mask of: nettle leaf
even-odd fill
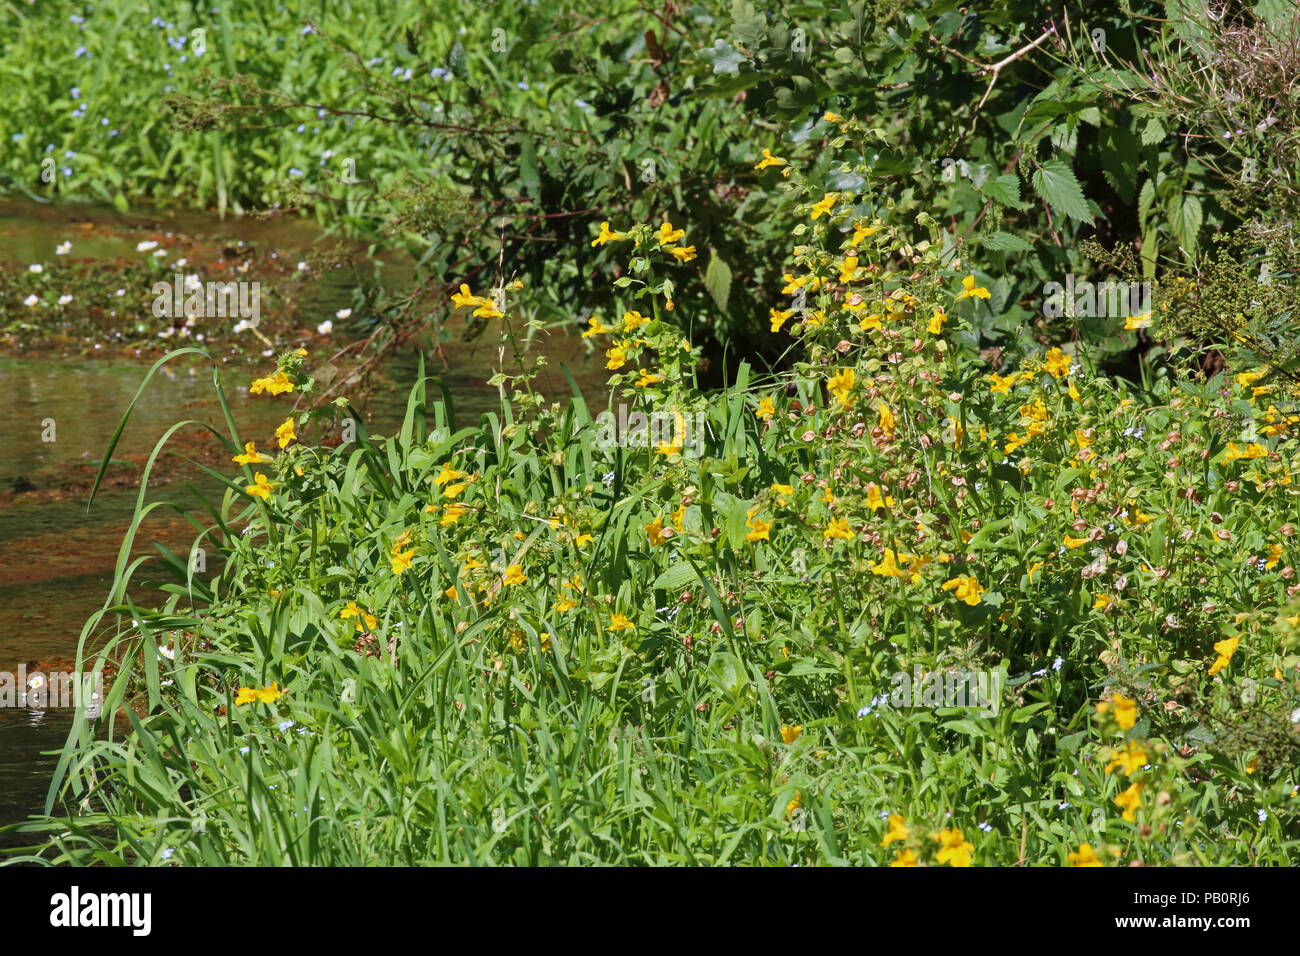
[[[995,251],[1004,252],[1019,252],[1032,251],[1033,247],[1029,242],[1019,236],[1002,231],[998,231],[982,238],[982,242],[985,248]]]
[[[1062,160],[1052,159],[1045,162],[1033,173],[1032,185],[1039,196],[1054,210],[1072,219],[1082,222],[1092,223],[1092,218],[1081,187],[1070,166]]]
[[[704,285],[720,309],[725,312],[729,296],[732,279],[732,271],[725,261],[713,250],[703,279]]]
[[[1151,145],[1162,142],[1167,133],[1157,117],[1150,117],[1141,134],[1141,141],[1143,145]]]
[[[1183,248],[1190,253],[1195,250],[1198,236],[1203,220],[1203,210],[1198,197],[1186,193],[1182,198],[1182,202],[1173,209],[1169,217],[1171,227]]]
[[[1020,187],[1018,178],[1013,174],[1003,174],[994,179],[988,180],[978,186],[981,193],[986,196],[1005,206],[1018,206],[1020,202]]]

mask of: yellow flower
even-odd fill
[[[1053,347],[1047,354],[1044,367],[1054,378],[1059,379],[1070,374],[1072,365],[1071,357],[1063,353],[1060,348]]]
[[[975,606],[981,603],[980,595],[984,590],[974,576],[960,576],[945,582],[942,586],[943,590],[954,590],[956,597],[971,606]]]
[[[447,527],[455,524],[470,510],[465,506],[458,503],[454,503],[444,507],[442,515],[440,519],[440,526]]]
[[[833,539],[851,539],[856,536],[849,526],[847,520],[841,517],[832,520],[824,531],[824,539],[828,540]]]
[[[1066,547],[1072,549],[1076,549],[1087,543],[1088,538],[1077,538],[1073,537],[1066,533],[1063,538],[1063,542]]]
[[[902,849],[898,854],[895,860],[888,865],[891,867],[918,867],[918,860],[914,852],[909,849]]]
[[[900,814],[889,814],[888,819],[889,828],[881,842],[881,847],[886,847],[895,841],[904,842],[909,838],[909,831],[905,824],[905,817]]]
[[[1102,593],[1097,596],[1092,609],[1097,610],[1104,611],[1113,603],[1111,598],[1106,593]]]
[[[879,330],[883,330],[883,326],[881,322],[881,315],[878,313],[873,313],[868,315],[859,322],[859,329],[862,331]]]
[[[1209,669],[1209,675],[1214,676],[1220,671],[1227,667],[1240,642],[1240,636],[1236,636],[1217,642],[1212,646],[1218,656]]]
[[[936,307],[934,310],[928,325],[928,331],[930,334],[937,335],[941,334],[943,325],[948,318],[942,307]]]
[[[1015,432],[1010,432],[1007,436],[1007,441],[1004,447],[1004,453],[1009,455],[1013,453],[1027,441],[1027,438],[1022,438]]]
[[[473,295],[467,284],[461,284],[458,292],[452,295],[451,300],[456,309],[473,306],[476,307],[482,304],[484,300],[477,296]]]
[[[1122,752],[1113,748],[1110,752],[1110,760],[1104,771],[1109,774],[1118,769],[1123,769],[1125,775],[1127,776],[1140,769],[1148,762],[1148,757],[1142,746],[1135,741],[1129,741]]]
[[[841,123],[845,121],[842,116],[830,111],[826,111],[822,117],[823,121],[830,123]]]
[[[1279,563],[1283,553],[1283,549],[1281,545],[1277,543],[1270,545],[1267,558],[1264,561],[1266,570],[1271,570]]]
[[[467,477],[466,473],[451,468],[450,463],[444,463],[441,467],[440,473],[434,479],[434,484],[439,487],[451,482]]]
[[[786,812],[787,816],[793,816],[796,810],[800,809],[801,805],[801,793],[797,792],[795,796],[786,806]]]
[[[874,225],[867,225],[864,220],[859,220],[854,223],[854,233],[850,240],[850,246],[856,249],[860,243],[878,231],[878,227]]]
[[[671,536],[671,531],[665,534],[664,523],[662,517],[656,517],[654,521],[644,526],[652,546],[659,546],[666,542]]]
[[[594,541],[594,537],[588,533],[584,533],[577,536],[573,542],[576,547],[581,548]]]
[[[632,332],[649,323],[650,319],[644,316],[638,311],[629,311],[624,313],[623,320],[624,331]]]
[[[994,373],[989,376],[993,383],[990,387],[990,394],[1009,394],[1010,387],[1016,383],[1020,373],[1013,373],[1004,378],[996,373]]]
[[[400,575],[411,566],[416,550],[414,547],[404,552],[395,550],[390,554],[390,560],[392,571],[395,575]]]
[[[605,221],[600,224],[599,234],[591,243],[592,247],[603,245],[610,241],[616,241],[628,238],[623,234],[611,231],[609,221]]]
[[[872,573],[879,576],[900,577],[909,577],[909,572],[897,566],[897,556],[892,548],[885,548],[882,560],[878,563],[871,566]]]
[[[674,258],[683,263],[691,261],[697,257],[695,245],[681,246],[672,248],[671,251]]]
[[[1090,843],[1082,843],[1077,852],[1070,852],[1067,858],[1069,867],[1102,867],[1103,863],[1096,855]]]
[[[292,418],[287,418],[281,425],[277,427],[275,434],[280,448],[283,449],[297,437],[294,432],[294,423]]]
[[[1124,730],[1129,730],[1135,725],[1138,711],[1135,699],[1128,698],[1116,692],[1113,696],[1115,718],[1120,728]]]
[[[882,430],[888,436],[892,436],[896,428],[896,421],[895,417],[887,404],[882,399],[878,406],[879,425]]]
[[[253,464],[262,463],[271,460],[267,457],[262,455],[255,450],[255,442],[250,441],[245,443],[245,450],[243,454],[235,456],[232,460],[238,464]]]
[[[245,490],[248,494],[265,500],[270,496],[276,484],[269,482],[264,474],[259,472],[255,474],[255,483],[246,487]]]
[[[771,419],[775,413],[773,397],[768,396],[763,398],[755,411],[755,415],[763,421],[767,421]]]
[[[675,230],[669,221],[664,221],[661,225],[657,236],[660,246],[666,246],[677,242],[683,238],[685,234],[684,230],[680,229]]]
[[[494,318],[500,318],[505,314],[497,308],[494,298],[484,298],[472,314],[473,316],[491,319]]]
[[[1252,460],[1267,457],[1267,450],[1258,443],[1250,443],[1243,450],[1233,442],[1229,442],[1223,456],[1223,464],[1242,459]]]
[[[770,311],[770,331],[774,333],[780,331],[783,324],[793,316],[794,310],[781,311],[773,308]]]
[[[882,496],[880,488],[873,482],[867,484],[867,507],[873,511],[881,508],[892,507],[895,505],[895,500],[890,496]]]
[[[783,725],[780,729],[781,738],[786,745],[791,744],[797,740],[803,731],[802,725]]]
[[[273,395],[294,391],[294,384],[284,371],[278,371],[271,376],[258,379],[251,384],[249,391],[251,395],[258,395],[267,392]]]
[[[847,405],[851,403],[851,394],[854,386],[855,378],[854,369],[848,368],[837,371],[827,382],[827,388],[840,404]]]
[[[610,618],[609,630],[620,631],[628,629],[632,629],[636,626],[629,621],[627,617],[619,613],[614,613]]]
[[[525,583],[526,579],[521,566],[516,564],[513,564],[508,566],[502,580],[505,585],[512,586]]]
[[[957,301],[961,301],[968,298],[975,297],[987,300],[991,297],[988,289],[981,286],[977,287],[975,278],[972,273],[962,280],[963,290],[957,297]]]
[[[1141,792],[1144,786],[1140,783],[1133,783],[1124,791],[1114,798],[1114,803],[1123,809],[1122,818],[1127,822],[1134,822],[1136,810],[1141,807]]]
[[[356,623],[356,631],[367,629],[373,630],[377,625],[377,620],[373,615],[361,609],[354,600],[349,602],[340,613],[340,617],[345,620],[354,617],[360,618]]]
[[[1147,312],[1140,315],[1126,317],[1125,330],[1136,330],[1148,328],[1151,324],[1152,312]]]
[[[663,380],[663,376],[642,371],[639,379],[634,383],[637,387],[645,388],[651,385],[657,384]]]
[[[282,692],[278,687],[278,682],[273,682],[269,686],[261,689],[244,687],[239,688],[235,702],[236,707],[253,702],[273,703],[282,697]]]
[[[555,603],[554,610],[558,613],[564,613],[578,606],[576,601],[573,600],[566,594]]]
[[[593,315],[588,321],[589,329],[582,333],[582,338],[587,338],[599,334],[607,334],[616,330],[612,327],[604,326],[598,316]]]
[[[830,213],[835,203],[837,196],[835,193],[826,193],[823,199],[812,205],[811,218],[815,220],[819,219],[822,215],[826,215]]]
[[[850,255],[845,257],[841,270],[840,279],[841,283],[847,283],[851,282],[858,269],[859,259],[856,255]]]
[[[747,525],[751,530],[746,536],[747,542],[756,542],[760,540],[770,540],[769,533],[773,526],[772,522],[751,519],[747,521]]]
[[[609,370],[616,370],[622,368],[626,363],[627,358],[625,349],[618,347],[608,349],[606,353],[608,361],[605,367]]]
[[[762,161],[754,167],[757,172],[770,167],[786,165],[787,161],[783,158],[775,156],[771,153],[769,149],[764,148],[762,151]]]
[[[971,860],[971,854],[974,849],[973,845],[966,841],[961,830],[956,828],[942,830],[935,838],[942,845],[936,857],[937,862],[941,864],[946,863],[954,867],[969,867]]]

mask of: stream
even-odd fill
[[[88,492],[108,441],[153,360],[122,358],[108,348],[85,344],[79,349],[0,354],[0,648],[0,670],[16,674],[19,665],[34,660],[51,670],[73,669],[79,636],[86,619],[104,605],[123,538],[134,510],[143,463],[167,427],[184,418],[206,421],[226,431],[206,364],[173,362],[150,383],[113,455],[108,480],[87,512]],[[78,256],[106,263],[133,256],[141,235],[185,235],[191,249],[214,248],[242,239],[297,257],[317,238],[313,227],[299,220],[223,221],[196,213],[132,218],[107,208],[64,207],[0,200],[0,269],[15,270],[53,261],[58,243],[71,240]],[[0,828],[42,811],[52,772],[73,719],[73,709],[6,707],[0,700]],[[196,532],[180,511],[196,509],[188,481],[201,493],[220,498],[219,486],[194,465],[163,454],[146,498],[176,505],[156,509],[140,528],[131,557],[155,553],[155,539],[176,553],[187,553]],[[455,335],[443,341],[442,358],[426,357],[427,372],[440,375],[453,394],[459,423],[466,424],[497,404],[497,391],[486,384],[499,359],[488,334],[476,346]],[[265,440],[288,412],[286,402],[248,396],[247,383],[274,363],[251,338],[245,367],[223,367],[222,378],[241,436]],[[363,413],[371,433],[386,434],[400,423],[419,356],[410,349],[389,362]],[[301,308],[313,327],[348,305],[360,276],[351,269],[335,269],[313,278]],[[544,349],[556,372],[565,364],[589,396],[599,391],[606,373],[576,335],[551,334]],[[133,577],[132,598],[139,606],[155,606],[163,596],[138,582],[161,577],[146,564]],[[195,431],[186,430],[168,444],[182,455],[201,450]],[[0,832],[0,847],[31,845],[32,836]],[[340,336],[312,353],[332,354]],[[555,399],[568,392],[552,387]]]

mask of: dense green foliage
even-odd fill
[[[274,15],[234,2],[209,40],[211,65],[157,80],[172,117],[104,146],[113,174],[87,167],[87,188],[253,206],[301,205],[337,226],[385,231],[417,255],[428,282],[403,304],[370,302],[398,336],[432,313],[471,315],[499,335],[501,408],[467,423],[438,379],[420,377],[397,435],[337,434],[340,407],[304,408],[281,425],[274,460],[226,421],[226,442],[243,471],[206,510],[197,544],[226,557],[211,573],[167,552],[170,601],[148,611],[127,600],[141,566],[121,560],[113,593],[82,637],[113,637],[98,661],[120,664],[105,710],[123,709],[131,731],[77,723],[52,792],[81,811],[39,822],[46,861],[203,863],[1286,864],[1294,858],[1300,762],[1300,547],[1296,528],[1300,419],[1290,242],[1291,127],[1273,74],[1230,68],[1225,53],[1250,42],[1277,53],[1291,24],[1269,5],[1216,25],[1191,6],[1046,11],[1030,4],[785,4],[767,13],[745,0],[617,11],[542,0],[445,17],[403,7],[376,17],[367,4],[288,4]],[[611,374],[608,397],[540,393],[541,357],[523,344],[548,322],[581,323]],[[1154,284],[1145,314],[1046,315],[1043,284],[1103,275]],[[254,388],[264,402],[318,393],[319,356],[289,352]],[[658,415],[668,430],[647,441],[613,434],[604,413]],[[1205,102],[1236,89],[1243,134],[1224,138]],[[99,31],[95,56],[125,55],[140,33]],[[35,136],[45,112],[35,99],[0,112]],[[9,8],[27,49],[64,44]],[[722,385],[707,371],[710,338],[731,348]],[[992,693],[975,703],[951,692],[974,673]],[[163,144],[197,179],[144,159]],[[318,172],[353,157],[360,184]],[[1241,160],[1257,159],[1261,176],[1243,184]],[[1247,284],[1262,262],[1278,281]],[[268,131],[301,121],[320,134]]]

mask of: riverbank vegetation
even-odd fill
[[[1206,144],[1199,165],[1185,155],[1204,119],[1115,65],[1080,73],[1076,58],[1088,51],[1134,57],[1142,35],[1172,64],[1286,27],[1265,15],[1213,32],[1194,12],[1156,27],[1096,13],[1106,44],[1065,16],[1043,24],[1004,4],[980,18],[942,2],[922,13],[863,5],[777,16],[737,1],[713,21],[686,9],[594,20],[540,3],[498,26],[487,7],[461,29],[410,22],[386,91],[351,85],[408,110],[377,129],[443,131],[423,97],[397,87],[421,75],[467,97],[438,96],[449,126],[472,114],[478,135],[430,138],[480,232],[466,243],[436,186],[389,196],[430,277],[406,303],[499,329],[498,408],[468,419],[441,377],[422,368],[397,432],[371,436],[338,401],[314,402],[330,366],[310,349],[286,349],[252,376],[212,366],[218,396],[242,385],[286,414],[273,445],[249,442],[225,415],[224,497],[210,501],[194,544],[224,556],[215,574],[164,552],[170,600],[149,610],[129,599],[140,565],[120,563],[113,592],[85,632],[112,636],[99,661],[121,662],[104,705],[130,722],[127,735],[78,719],[59,766],[47,819],[28,824],[49,863],[467,864],[1286,865],[1295,857],[1300,756],[1299,389],[1289,269],[1257,270],[1287,263],[1285,138]],[[1087,271],[1089,261],[1151,288],[1146,309],[1109,317],[1043,309],[1039,286]],[[607,396],[543,387],[538,333],[563,312],[609,374]],[[1257,149],[1268,189],[1248,195],[1223,163]],[[212,91],[252,99],[254,86],[230,72]],[[525,43],[518,55],[492,60],[494,30]],[[392,315],[394,342],[429,320]],[[236,112],[210,99],[204,124]],[[202,357],[185,347],[150,369]],[[1223,84],[1267,83],[1224,68]],[[345,97],[322,70],[320,96]],[[1262,208],[1264,233],[1241,225]],[[656,178],[632,182],[648,158]]]

